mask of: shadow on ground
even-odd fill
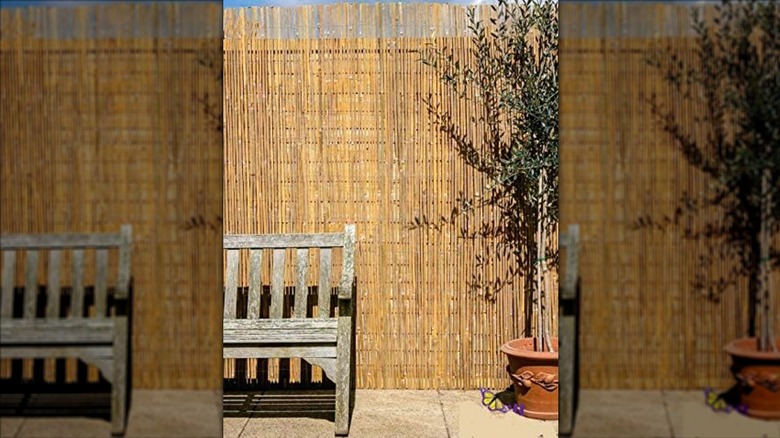
[[[0,395],[0,416],[33,417],[87,417],[106,420],[110,421],[111,403],[111,385],[104,382],[87,384],[83,383],[66,384],[62,383],[22,383],[1,379],[0,386],[4,389]]]
[[[259,379],[223,379],[223,418],[309,418],[335,421],[335,384],[326,378],[321,382],[291,383],[286,379],[276,383],[272,383]],[[350,418],[355,407],[355,392],[353,387],[350,392]]]
[[[335,421],[335,390],[320,389],[280,390],[252,391],[232,391],[223,393],[223,417],[282,418],[296,418],[303,417]]]

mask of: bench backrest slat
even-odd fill
[[[307,283],[309,252],[308,248],[301,248],[297,250],[297,279],[294,306],[294,318],[305,318],[306,316],[308,291]]]
[[[107,317],[108,303],[108,253],[110,249],[117,249],[119,254],[117,284],[115,294],[116,299],[126,299],[129,292],[131,273],[130,269],[131,255],[132,229],[130,225],[123,225],[119,233],[107,234],[74,234],[4,235],[0,242],[3,257],[2,286],[0,304],[0,315],[4,318],[12,318],[17,255],[19,251],[25,251],[23,306],[22,318],[35,318],[37,310],[39,270],[41,251],[47,251],[49,260],[46,275],[46,299],[45,318],[56,318],[60,316],[60,299],[62,259],[63,252],[71,251],[71,303],[67,318],[81,318],[85,316],[85,252],[93,249],[95,254],[94,302],[96,317]]]
[[[84,316],[84,286],[83,282],[84,268],[84,250],[80,249],[74,249],[72,253],[73,259],[72,271],[73,285],[71,305],[68,317],[73,318],[80,318]]]
[[[0,317],[9,318],[12,316],[13,291],[14,283],[14,275],[16,267],[16,251],[3,251],[2,289],[0,292],[1,296],[0,307]]]
[[[38,290],[37,285],[38,263],[38,251],[28,251],[26,254],[25,277],[25,291],[23,315],[24,318],[34,318],[36,311],[36,302]]]
[[[228,319],[232,319],[236,317],[237,290],[238,280],[239,250],[230,250],[227,252],[226,275],[226,291],[224,300],[224,318]]]
[[[282,319],[284,314],[285,275],[288,250],[295,248],[295,277],[294,302],[290,317],[296,318],[306,318],[308,310],[308,286],[309,262],[312,248],[318,249],[319,255],[318,302],[318,318],[329,318],[331,307],[331,265],[333,248],[343,248],[341,287],[340,295],[351,293],[354,271],[355,225],[347,225],[344,233],[253,235],[223,235],[223,247],[227,255],[225,275],[225,297],[223,313],[225,319],[235,319],[241,306],[238,301],[241,255],[240,251],[249,250],[248,284],[249,288],[246,317],[252,319],[260,318],[263,287],[262,268],[263,252],[268,250],[271,257],[270,284],[270,303],[268,315],[269,319]]]
[[[262,274],[261,270],[262,254],[262,250],[258,249],[251,249],[250,254],[249,291],[247,313],[247,318],[259,318],[260,314],[262,290]]]
[[[283,315],[283,286],[285,267],[285,256],[286,250],[282,248],[273,249],[272,282],[271,299],[269,315],[271,319],[280,319]]]
[[[107,316],[107,291],[108,257],[108,249],[96,249],[95,298],[95,315],[101,317]]]
[[[49,261],[48,284],[49,290],[54,291],[60,290],[60,274],[61,254],[60,250],[55,249],[49,252]],[[47,299],[46,318],[55,318],[59,317],[60,311],[60,299]]]
[[[320,254],[318,298],[318,318],[328,318],[330,315],[330,302],[329,298],[331,293],[330,286],[331,248],[324,248],[320,250]]]

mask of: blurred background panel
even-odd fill
[[[133,227],[132,273],[134,280],[132,351],[133,386],[137,389],[221,389],[221,360],[222,110],[222,2],[143,2],[10,2],[0,9],[0,154],[3,160],[0,169],[0,232],[11,233],[116,232],[125,222]],[[1,378],[8,378],[11,369],[4,360]]]
[[[719,248],[719,238],[683,239],[685,228],[699,233],[725,216],[718,207],[702,208],[675,228],[659,231],[640,223],[645,217],[660,222],[680,207],[685,193],[693,197],[708,193],[709,177],[687,162],[652,111],[650,100],[654,94],[659,104],[675,110],[677,121],[694,139],[702,140],[710,133],[699,122],[707,110],[703,103],[673,91],[663,70],[651,64],[652,54],[672,54],[688,65],[697,66],[697,38],[691,23],[691,7],[700,7],[703,19],[712,22],[717,2],[601,2],[569,1],[561,2],[560,61],[560,179],[561,228],[577,222],[581,228],[580,386],[584,389],[700,389],[705,387],[726,388],[734,382],[729,370],[731,362],[723,346],[749,333],[748,279],[730,275],[737,266],[735,259],[711,257]],[[773,311],[775,326],[780,323],[780,303],[775,299]],[[780,281],[777,270],[772,275],[773,285]]]

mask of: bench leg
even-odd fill
[[[338,326],[336,376],[336,398],[335,421],[335,434],[341,436],[345,436],[349,434],[350,416],[351,358],[351,326],[352,320],[351,316],[339,317]]]
[[[129,347],[128,324],[127,317],[117,317],[116,320],[114,346],[114,369],[112,387],[111,418],[112,424],[112,436],[123,436],[125,432],[127,419],[128,383],[128,351]]]

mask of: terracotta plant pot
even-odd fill
[[[742,338],[733,341],[725,347],[726,352],[732,356],[732,365],[731,370],[738,383],[740,398],[743,405],[747,407],[747,416],[766,419],[780,419],[780,352],[758,352],[756,338]],[[777,344],[780,351],[780,339]]]
[[[509,362],[507,369],[510,379],[512,380],[517,404],[524,407],[524,416],[537,419],[550,420],[558,419],[558,338],[552,338],[552,342],[555,352],[538,352],[533,350],[534,338],[520,338],[508,342],[500,348],[507,355]]]

